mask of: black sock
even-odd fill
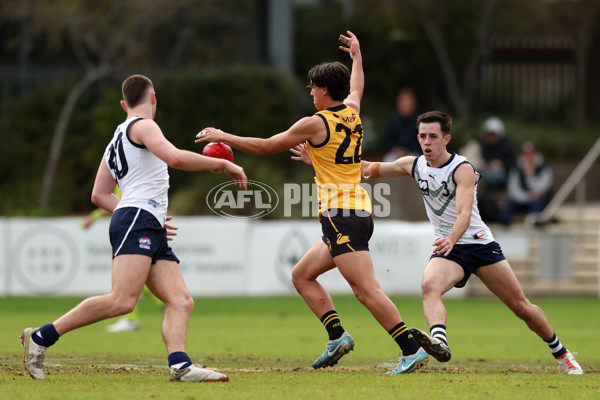
[[[418,352],[419,346],[411,334],[409,334],[408,329],[403,321],[401,322],[393,328],[388,332],[400,347],[402,351],[403,356],[408,356]]]
[[[336,311],[332,310],[323,315],[320,319],[327,331],[329,336],[329,340],[334,340],[340,338],[345,331],[341,324],[341,322]]]
[[[59,339],[59,335],[52,324],[50,323],[44,325],[36,332],[32,336],[32,340],[37,344],[41,346],[48,347],[52,345]]]
[[[549,340],[545,341],[550,348],[550,349],[552,353],[555,358],[561,357],[563,355],[567,352],[567,350],[558,339],[555,333],[553,333],[553,337]]]

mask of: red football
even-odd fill
[[[202,154],[206,156],[225,159],[229,161],[233,162],[234,158],[233,152],[230,146],[221,142],[212,142],[208,144],[203,148]]]

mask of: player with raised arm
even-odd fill
[[[113,253],[112,276],[112,291],[108,294],[88,298],[53,322],[38,328],[25,328],[21,335],[26,370],[33,379],[44,379],[43,363],[47,348],[55,343],[64,334],[78,328],[109,318],[129,313],[133,310],[145,285],[166,305],[161,331],[167,350],[171,381],[229,381],[226,375],[193,364],[185,351],[188,320],[193,308],[193,303],[178,265],[179,260],[168,245],[168,231],[174,227],[166,225],[169,181],[168,167],[191,171],[223,171],[245,189],[247,185],[247,179],[242,168],[226,160],[206,157],[196,153],[179,149],[167,140],[154,120],[157,102],[152,81],[143,75],[131,75],[122,84],[123,100],[121,105],[127,114],[126,120],[118,126],[100,162],[92,194],[92,202],[112,214],[109,231]],[[117,183],[122,193],[121,201],[112,193]]]
[[[417,182],[434,232],[433,253],[423,273],[422,289],[424,314],[430,329],[431,335],[412,327],[410,331],[427,352],[441,362],[448,361],[451,357],[446,334],[447,314],[441,296],[453,287],[463,287],[472,273],[476,274],[487,287],[493,293],[535,332],[548,345],[562,372],[569,374],[582,374],[583,371],[573,356],[559,341],[541,308],[531,303],[526,297],[514,273],[487,225],[481,220],[477,205],[477,184],[479,176],[469,161],[464,157],[447,151],[452,121],[448,115],[439,111],[432,111],[418,116],[418,137],[423,153],[422,157],[406,156],[395,161],[382,163],[363,161],[363,177],[368,178],[412,176]],[[296,150],[297,158],[302,158],[301,147]]]
[[[371,312],[374,317],[398,344],[402,352],[397,368],[389,372],[393,374],[409,373],[426,364],[428,360],[427,354],[416,342],[410,334],[394,304],[381,289],[376,278],[368,245],[373,229],[370,200],[365,190],[359,185],[361,178],[361,147],[363,131],[359,114],[364,85],[361,54],[358,39],[349,31],[348,36],[340,35],[341,49],[349,54],[352,60],[352,71],[339,62],[323,63],[312,68],[308,74],[309,85],[317,113],[313,116],[302,118],[285,131],[266,139],[235,136],[214,128],[205,128],[197,136],[197,142],[223,142],[238,150],[265,156],[290,149],[305,142],[315,170],[315,180],[319,189],[319,217],[322,227],[323,235],[295,266],[292,272],[292,282],[309,307],[322,322],[329,335],[329,342],[324,353],[312,364],[315,369],[335,365],[341,357],[353,349],[355,341],[344,329],[330,296],[317,280],[320,275],[336,267],[350,285],[356,296]]]

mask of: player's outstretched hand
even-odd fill
[[[167,231],[167,240],[169,241],[173,240],[173,236],[175,236],[177,235],[176,230],[178,230],[179,229],[175,226],[168,224],[166,224],[165,222],[164,227]],[[172,220],[172,216],[167,216],[166,219],[167,222]]]
[[[296,156],[291,156],[291,160],[301,161],[307,164],[312,166],[312,161],[307,151],[305,143],[301,143],[292,148],[288,149]]]
[[[349,53],[351,58],[354,58],[355,56],[360,54],[360,45],[358,40],[356,36],[351,31],[347,31],[348,37],[340,34],[339,39],[345,46],[338,46],[343,51]]]
[[[196,138],[195,143],[206,142],[218,142],[222,141],[225,134],[222,130],[212,127],[208,127],[203,129],[198,133],[196,134]]]
[[[226,165],[224,169],[224,172],[233,179],[238,186],[243,189],[247,189],[247,178],[243,169],[243,168],[231,162],[226,161]]]

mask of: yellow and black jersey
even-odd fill
[[[315,181],[319,189],[319,195],[320,213],[329,209],[350,209],[363,210],[372,213],[372,207],[367,191],[359,185],[361,181],[361,162],[363,129],[359,115],[352,108],[343,104],[315,113],[324,121],[327,131],[327,137],[322,143],[316,144],[307,141],[307,151],[311,158],[315,172]]]

